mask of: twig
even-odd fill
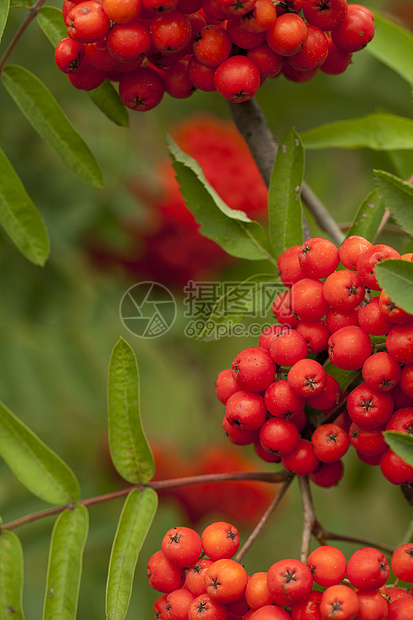
[[[292,481],[294,479],[294,475],[286,472],[286,478],[283,485],[263,515],[258,523],[234,558],[235,561],[241,562],[245,555],[262,531],[271,516],[280,503]]]
[[[336,540],[358,544],[368,547],[373,547],[382,551],[385,553],[392,554],[395,548],[395,547],[379,542],[367,538],[347,535],[333,533],[326,530],[316,521],[313,533],[317,540],[327,541],[328,540]]]
[[[11,530],[21,526],[47,517],[56,515],[68,509],[73,509],[76,504],[80,504],[85,506],[89,506],[113,500],[125,496],[135,489],[143,489],[148,486],[156,491],[168,489],[180,486],[185,486],[210,482],[224,482],[237,480],[264,481],[270,483],[279,483],[285,481],[290,475],[284,470],[280,472],[241,472],[214,474],[209,474],[156,481],[152,481],[145,485],[132,485],[116,491],[63,505],[30,514],[5,524],[1,526],[1,530]]]
[[[277,153],[277,143],[268,126],[261,110],[254,98],[248,101],[238,104],[229,103],[233,118],[239,131],[246,141],[265,183],[269,187],[272,171]],[[346,237],[327,209],[305,181],[303,182],[301,193],[302,200],[313,215],[320,228],[328,233],[334,242],[339,246]]]
[[[31,22],[36,16],[39,8],[44,4],[46,0],[37,0],[37,2],[29,9],[29,13],[16,32],[13,37],[3,54],[2,58],[0,60],[0,74],[3,68],[12,52],[15,46],[24,32]]]
[[[316,520],[309,480],[307,476],[300,476],[298,480],[303,510],[303,523],[302,538],[300,558],[302,562],[306,562],[310,551],[311,538]]]

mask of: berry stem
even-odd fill
[[[278,146],[268,126],[265,118],[260,108],[253,97],[251,100],[235,104],[229,103],[231,112],[238,129],[246,141],[253,157],[267,186],[269,186]],[[339,245],[343,242],[345,235],[327,209],[309,186],[303,181],[301,192],[302,199],[315,218],[319,226],[330,235],[333,241]],[[310,236],[306,222],[303,222],[306,237]]]
[[[269,519],[280,503],[295,476],[291,473],[285,472],[286,476],[283,485],[279,491],[275,496],[273,500],[262,516],[260,520],[234,558],[235,561],[241,562],[244,557],[262,531]]]
[[[316,521],[313,533],[315,537],[320,543],[320,538],[324,541],[329,540],[339,540],[344,542],[348,542],[362,545],[368,547],[373,547],[380,550],[385,553],[391,554],[395,551],[395,547],[363,537],[349,536],[340,534],[336,534],[332,532],[326,530]]]
[[[45,0],[38,0],[29,10],[28,14],[14,35],[6,49],[3,54],[0,60],[0,73],[2,72],[3,68],[12,52],[15,46],[24,32],[31,22],[36,16],[40,7],[45,3]]]

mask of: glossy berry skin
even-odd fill
[[[322,365],[315,360],[306,358],[298,361],[289,369],[287,376],[287,380],[291,388],[300,396],[304,398],[309,398],[320,395],[323,391],[326,385],[327,379],[327,374]]]
[[[295,559],[285,559],[275,563],[268,569],[267,576],[267,583],[268,589],[273,598],[274,602],[279,605],[291,606],[302,602],[307,599],[312,589],[313,583],[313,578],[310,570],[302,561]]]
[[[371,353],[371,341],[368,334],[358,326],[352,327],[344,327],[333,333],[329,339],[328,344],[328,352],[330,360],[339,368],[346,370],[355,370],[361,368]]]
[[[301,246],[296,245],[288,248],[281,253],[277,260],[278,274],[284,285],[290,288],[295,283],[307,277],[305,272],[302,269],[298,257],[298,252]]]
[[[141,10],[142,4],[141,0],[102,0],[102,5],[106,14],[111,21],[118,24],[130,22],[137,18]]]
[[[387,620],[410,620],[413,616],[413,598],[405,598],[394,601],[389,607],[389,611],[388,615]]]
[[[345,575],[347,562],[345,557],[342,551],[334,546],[324,545],[313,550],[308,557],[307,563],[312,573],[314,581],[320,585],[326,587],[338,584],[342,581]]]
[[[115,24],[111,29],[108,35],[107,40],[108,49],[113,57],[119,62],[141,62],[145,54],[149,51],[151,44],[151,40],[148,28],[142,23],[136,20],[128,24]]]
[[[301,267],[308,277],[316,279],[325,278],[334,272],[339,263],[339,255],[338,250],[332,242],[323,238],[314,237],[309,239],[303,243],[298,252],[298,258]]]
[[[319,461],[315,455],[311,442],[301,437],[296,444],[295,448],[290,452],[282,456],[282,464],[284,468],[300,476],[307,476],[315,472],[319,464]]]
[[[305,278],[294,284],[288,292],[286,299],[286,305],[298,316],[301,321],[306,321],[313,322],[322,319],[329,310],[329,306],[324,297],[323,292],[323,283],[317,279],[309,278]]]
[[[291,366],[301,359],[307,358],[308,350],[307,342],[304,337],[298,331],[292,330],[286,330],[273,338],[270,347],[270,356],[274,363],[280,366]]]
[[[381,312],[379,306],[379,297],[373,297],[367,304],[360,307],[358,317],[359,326],[370,335],[387,335],[393,325]]]
[[[237,430],[254,431],[259,429],[264,423],[266,419],[267,413],[263,398],[259,394],[242,390],[233,394],[228,400],[225,406],[225,417],[231,426],[235,427]]]
[[[348,435],[345,430],[333,423],[329,423],[319,426],[313,433],[311,439],[315,454],[318,459],[323,462],[330,463],[340,459],[345,455],[349,447],[350,443]]]
[[[153,45],[161,52],[169,52],[180,51],[188,44],[191,39],[192,31],[191,24],[187,16],[183,13],[177,10],[173,10],[165,13],[161,13],[150,22],[149,30]]]
[[[307,26],[305,22],[300,16],[293,13],[285,13],[276,19],[266,33],[266,41],[274,52],[281,56],[291,56],[295,54],[300,50],[307,40],[308,32]]]
[[[345,20],[331,31],[331,37],[335,44],[342,49],[348,52],[356,52],[362,49],[373,39],[375,32],[374,22],[367,13],[356,10],[351,10],[350,6]]]
[[[213,564],[213,560],[204,557],[197,560],[198,561],[188,568],[186,575],[184,586],[185,588],[189,589],[192,594],[196,597],[206,593],[206,589],[205,585],[204,576],[208,568]]]
[[[295,605],[292,609],[291,616],[292,620],[321,620],[321,615],[319,609],[319,605],[322,596],[322,592],[317,590],[312,590],[307,600],[303,604]]]
[[[227,608],[223,605],[215,601],[207,594],[203,594],[193,600],[188,609],[188,620],[227,620],[228,616]]]
[[[226,28],[229,35],[233,43],[234,44],[242,49],[252,49],[265,42],[266,38],[265,32],[249,32],[243,28],[241,22],[237,19],[231,19],[227,21]]]
[[[245,30],[249,32],[266,32],[273,24],[277,16],[276,9],[271,0],[256,0],[251,10],[242,16],[240,22]]]
[[[196,89],[206,92],[212,92],[216,91],[214,79],[215,67],[208,67],[200,62],[195,55],[192,55],[189,60],[188,65],[188,74],[192,82]]]
[[[196,531],[188,527],[180,526],[168,530],[164,536],[161,544],[161,548],[165,556],[168,560],[181,567],[187,567],[195,563],[201,554],[202,548],[201,538]]]
[[[303,411],[305,403],[305,399],[297,395],[291,387],[286,379],[273,382],[267,389],[264,395],[264,401],[268,410],[272,416],[289,419],[295,414]]]
[[[359,602],[357,594],[353,589],[345,585],[339,584],[328,587],[323,594],[320,603],[320,609],[322,620],[355,620],[359,607]]]
[[[235,356],[231,365],[234,379],[242,389],[250,391],[258,392],[266,389],[274,380],[276,369],[275,363],[271,358],[269,353],[265,349],[258,347],[248,347]]]
[[[329,488],[338,485],[344,474],[344,465],[341,459],[330,463],[320,462],[316,469],[309,474],[309,479],[315,484],[324,488]]]
[[[398,485],[406,483],[413,483],[413,467],[408,464],[388,447],[381,455],[379,465],[383,475],[391,484]]]
[[[346,312],[353,310],[364,300],[365,290],[363,283],[357,274],[349,270],[341,270],[334,272],[328,276],[324,282],[323,293],[326,300],[333,308],[339,311]]]
[[[163,553],[162,550],[156,552],[149,558],[148,563],[147,576],[149,581],[149,585],[154,589],[163,593],[169,593],[181,587],[185,579],[185,573],[183,568],[177,566],[168,560]]]
[[[353,422],[368,430],[383,426],[390,418],[393,412],[394,406],[394,402],[391,393],[387,392],[378,392],[374,390],[367,385],[363,383],[352,390],[349,395],[347,401],[347,408],[349,415]]]
[[[261,608],[256,610],[250,615],[248,620],[289,620],[291,616],[282,608],[278,606],[274,605],[266,605]],[[247,618],[247,616],[244,617]]]
[[[257,609],[266,605],[272,604],[272,597],[268,589],[267,580],[267,573],[264,571],[259,571],[254,573],[250,576],[246,586],[245,593],[246,600],[249,606],[254,609]]]
[[[87,57],[85,57],[76,72],[67,74],[67,76],[72,86],[80,90],[90,91],[95,89],[103,83],[107,76],[105,72],[97,70],[92,66]]]
[[[103,9],[102,4],[94,0],[88,0],[74,6],[67,16],[65,23],[67,27],[68,36],[81,43],[88,43],[97,41],[103,38],[108,34],[110,27],[110,21]]]
[[[80,43],[70,37],[66,37],[60,40],[55,49],[54,56],[55,62],[60,71],[68,74],[76,72],[81,64],[82,61],[85,56],[85,49],[84,44]]]
[[[401,364],[413,364],[413,320],[408,323],[400,325],[394,325],[389,331],[386,338],[386,348],[390,355]]]
[[[409,583],[413,583],[413,543],[409,542],[401,545],[393,552],[391,559],[391,566],[392,570],[398,579]]]
[[[216,561],[222,559],[231,559],[236,553],[239,547],[240,542],[238,528],[227,522],[215,522],[206,527],[201,534],[202,546],[205,553],[211,560]]]
[[[379,262],[388,258],[400,258],[400,254],[393,248],[385,244],[376,244],[362,253],[357,262],[357,273],[366,287],[380,292],[381,288],[375,276],[375,265]]]
[[[384,439],[383,434],[385,427],[380,426],[374,429],[366,429],[353,422],[350,426],[349,433],[349,438],[350,442],[357,452],[369,456],[377,456],[382,454],[388,447]]]
[[[139,67],[135,72],[122,75],[119,81],[119,95],[123,103],[129,108],[141,111],[147,111],[157,106],[162,100],[165,90],[163,81],[158,72],[149,67]]]
[[[274,78],[281,72],[283,64],[283,58],[274,52],[266,42],[265,42],[253,49],[248,50],[247,56],[256,63],[259,69],[262,81],[268,78]]]
[[[216,67],[229,57],[232,47],[232,42],[227,30],[218,25],[212,24],[206,24],[201,30],[198,36],[196,36],[193,48],[193,52],[196,59],[204,65],[208,67]]]
[[[259,437],[262,447],[267,451],[281,456],[290,452],[294,449],[297,444],[299,439],[299,435],[297,427],[293,422],[280,418],[276,418],[275,417],[267,420],[262,426],[260,430]]]
[[[163,77],[165,91],[172,97],[179,99],[185,99],[193,95],[196,89],[193,84],[188,73],[188,60],[184,59],[181,59],[165,70]]]
[[[322,66],[328,55],[328,39],[325,33],[316,26],[309,24],[307,26],[308,35],[304,45],[297,53],[292,56],[288,57],[288,63],[295,69],[299,71],[309,71],[314,70]]]
[[[227,604],[235,601],[241,597],[245,590],[248,579],[247,573],[244,567],[239,563],[232,559],[224,558],[214,562],[207,570],[204,577],[207,594],[214,600],[223,604]]]
[[[215,392],[218,399],[225,405],[230,396],[236,392],[242,389],[233,377],[232,368],[228,368],[230,369],[225,369],[219,372],[217,376]]]
[[[357,262],[363,252],[372,247],[372,243],[363,237],[358,235],[351,235],[345,239],[339,248],[339,258],[345,268],[352,270],[356,270],[357,266]]]
[[[304,4],[303,13],[306,20],[311,24],[316,26],[324,31],[330,31],[344,21],[348,10],[347,0],[307,0]]]
[[[259,89],[261,78],[258,67],[253,60],[245,56],[236,55],[229,58],[220,64],[215,71],[214,80],[216,88],[222,97],[228,101],[234,103],[239,103],[247,101],[253,97]]]
[[[346,573],[348,578],[354,587],[360,590],[370,590],[379,588],[386,583],[390,575],[390,566],[387,558],[380,550],[370,547],[365,547],[355,551],[350,557],[347,563],[347,569]]]
[[[190,605],[196,597],[187,589],[183,587],[174,591],[166,595],[167,601],[166,610],[169,617],[175,620],[186,620],[188,616],[188,610]]]
[[[380,351],[370,356],[363,364],[362,371],[363,380],[368,386],[377,391],[384,392],[388,392],[396,386],[400,380],[401,376],[401,369],[400,365],[390,354],[385,351]]]

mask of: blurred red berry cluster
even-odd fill
[[[86,242],[87,251],[94,263],[105,269],[115,268],[134,278],[149,279],[174,287],[182,287],[190,280],[211,279],[236,262],[214,242],[201,235],[194,217],[186,206],[180,191],[171,162],[165,159],[159,162],[156,171],[156,189],[145,180],[138,177],[130,178],[128,188],[134,198],[145,207],[144,219],[137,213],[118,222],[124,238],[123,248],[111,247],[110,243],[97,235],[89,236]],[[208,181],[230,208],[244,211],[252,219],[261,219],[267,211],[267,189],[244,139],[231,121],[215,118],[211,114],[199,113],[177,124],[170,129],[170,134],[180,148],[198,161]]]

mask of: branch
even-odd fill
[[[306,563],[310,550],[311,538],[316,521],[316,519],[309,481],[308,477],[300,476],[298,480],[299,484],[300,493],[303,509],[303,525],[301,549],[301,554],[300,558],[302,562]]]
[[[279,505],[287,490],[294,478],[294,474],[286,473],[286,477],[283,485],[261,518],[257,525],[251,533],[246,541],[234,558],[235,561],[241,562],[245,555],[262,531],[264,527],[273,513]]]
[[[70,503],[62,506],[58,506],[24,516],[1,526],[1,530],[11,530],[21,526],[47,517],[56,515],[68,509],[72,509],[77,504],[88,506],[113,500],[127,495],[136,488],[141,489],[149,487],[156,491],[182,486],[212,482],[222,482],[238,480],[263,481],[270,483],[279,483],[285,481],[290,475],[284,470],[280,472],[242,472],[198,475],[159,481],[152,481],[145,485],[140,484],[129,486],[119,490],[105,494]]]
[[[44,4],[46,0],[37,0],[37,2],[29,9],[29,13],[16,32],[3,54],[0,60],[0,74],[3,68],[12,52],[15,46],[21,37],[24,32],[31,22],[36,16],[39,8]]]
[[[250,100],[239,104],[229,103],[233,118],[239,131],[246,141],[253,157],[268,188],[277,152],[277,144],[267,124],[263,113],[254,98]],[[304,203],[313,215],[320,228],[329,234],[337,245],[341,244],[345,236],[327,209],[308,185],[303,181],[301,196]]]

